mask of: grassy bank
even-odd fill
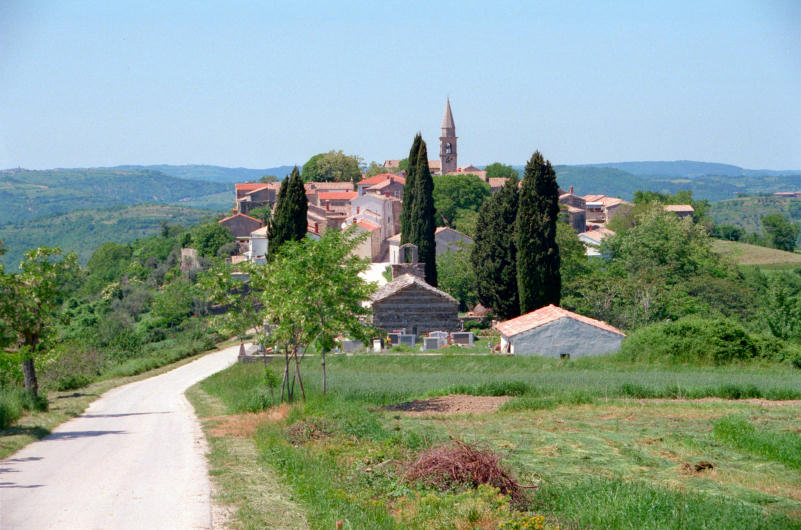
[[[237,365],[200,383],[201,391],[218,399],[230,416],[228,420],[252,425],[247,435],[258,450],[258,459],[250,463],[278,477],[308,513],[308,523],[315,528],[331,528],[340,520],[346,528],[489,528],[538,513],[546,523],[566,527],[602,526],[616,528],[801,528],[801,480],[795,468],[776,458],[757,442],[744,446],[722,441],[717,425],[734,414],[757,418],[761,428],[786,434],[791,445],[799,435],[801,405],[793,402],[764,406],[755,401],[643,399],[647,398],[724,397],[801,398],[801,371],[786,367],[749,365],[714,367],[636,365],[613,359],[567,361],[498,357],[334,357],[329,360],[329,395],[321,396],[318,362],[303,367],[308,402],[258,415],[241,413],[262,410],[275,402],[264,382],[262,365]],[[538,485],[523,512],[512,510],[508,499],[492,488],[437,490],[404,480],[405,471],[421,450],[446,443],[455,437],[503,456],[503,465],[524,484]],[[513,396],[500,411],[486,414],[414,416],[379,408],[385,404],[453,393]],[[227,437],[225,429],[216,433],[221,440]]]

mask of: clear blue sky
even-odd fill
[[[264,167],[303,162],[315,153],[336,148],[371,161],[405,157],[415,132],[421,130],[435,159],[446,95],[450,96],[458,135],[460,163],[524,163],[536,148],[554,163],[687,159],[731,163],[750,168],[801,169],[801,0],[789,1],[544,2],[524,1],[331,2],[23,1],[0,1],[0,167],[40,168],[163,163]]]

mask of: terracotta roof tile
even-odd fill
[[[516,318],[497,324],[496,328],[499,332],[507,337],[511,337],[520,333],[536,328],[563,318],[570,318],[578,321],[607,331],[625,336],[623,332],[612,326],[604,322],[571,312],[551,304]]]
[[[664,208],[666,211],[681,212],[688,212],[692,213],[695,211],[692,205],[684,204],[677,204],[673,205],[665,205]]]
[[[318,196],[320,200],[349,200],[355,198],[359,194],[354,191],[349,191],[347,192],[319,192]]]
[[[258,222],[259,224],[263,224],[261,220],[258,219],[245,214],[239,213],[235,213],[235,214],[225,218],[219,220],[218,222],[221,223],[233,219],[237,217],[244,217],[251,220]]]
[[[360,226],[365,229],[369,231],[372,231],[380,229],[380,226],[370,221],[365,219],[361,219],[356,223]]]
[[[371,186],[387,181],[396,181],[405,184],[405,178],[391,173],[383,173],[362,180],[357,183],[357,185],[362,186],[366,185]]]

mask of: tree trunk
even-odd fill
[[[24,379],[25,390],[33,395],[38,397],[38,382],[35,370],[34,361],[31,357],[27,359],[23,360],[22,364]]]
[[[322,393],[325,394],[326,392],[326,357],[325,359],[326,352],[324,348],[321,348],[322,368]]]
[[[302,399],[305,401],[306,397],[305,396],[305,391],[302,382],[301,375],[299,369],[299,361],[297,355],[297,351],[295,351],[295,371],[299,386],[301,390],[302,395]]]

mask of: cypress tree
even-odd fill
[[[495,314],[503,319],[514,318],[520,314],[516,268],[516,220],[518,208],[518,179],[514,177],[508,180],[502,189],[497,192],[484,202],[479,210],[476,225],[476,230],[471,260],[476,276],[478,298],[482,305],[492,309]]]
[[[290,176],[283,180],[278,196],[275,211],[269,234],[269,250],[270,254],[274,253],[284,242],[292,240],[299,241],[305,237],[307,230],[307,218],[308,202],[299,169],[295,167]]]
[[[402,197],[402,208],[400,216],[401,238],[401,245],[410,242],[409,236],[411,228],[410,223],[410,218],[411,214],[416,167],[416,163],[419,149],[422,142],[422,137],[419,132],[415,135],[408,159],[409,162]]]
[[[555,173],[549,161],[545,160],[540,152],[536,151],[526,165],[520,194],[516,225],[517,261],[517,280],[521,313],[527,313],[549,304],[559,305],[561,286],[559,249],[556,242],[556,229],[559,212],[558,196],[559,192]]]
[[[411,201],[409,241],[418,247],[419,261],[425,264],[425,281],[433,286],[437,286],[436,252],[435,232],[436,228],[435,216],[436,212],[433,196],[433,180],[428,166],[427,149],[425,142],[421,139],[418,151],[415,172],[413,194]]]

